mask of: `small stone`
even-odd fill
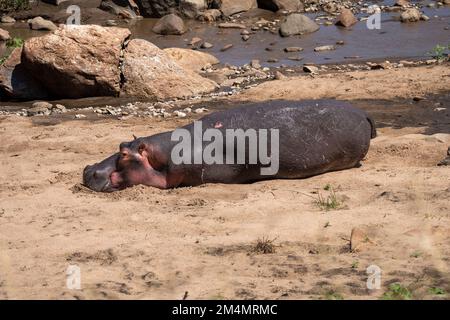
[[[260,69],[261,68],[260,61],[256,59],[252,60],[250,64],[251,66],[252,67],[256,69]]]
[[[365,250],[371,243],[371,242],[366,232],[360,228],[353,228],[351,232],[350,243],[350,248],[352,252],[356,252]]]
[[[279,60],[275,58],[270,58],[266,61],[269,63],[277,63]]]
[[[82,114],[76,114],[75,117],[77,119],[81,119],[86,118],[86,115]]]
[[[174,111],[174,115],[175,115],[180,118],[183,118],[187,116],[187,114],[183,112],[179,111]]]
[[[303,71],[308,73],[315,74],[319,71],[318,67],[310,65],[306,65],[303,67]]]
[[[348,9],[344,8],[341,12],[337,19],[336,25],[339,25],[347,28],[357,23],[358,21],[350,9]]]
[[[223,52],[228,50],[233,47],[233,44],[228,44],[224,46],[221,50]]]
[[[247,30],[242,30],[240,34],[243,35],[248,35],[251,33]]]
[[[303,48],[299,47],[288,47],[283,50],[286,52],[298,52],[303,51]]]
[[[290,60],[295,61],[300,61],[304,58],[300,56],[291,56],[287,58]]]
[[[63,105],[59,104],[57,104],[51,108],[52,110],[52,112],[61,113],[65,113],[67,112],[67,108]]]
[[[340,41],[336,41],[336,45],[343,45],[346,43],[342,40],[338,40]]]
[[[201,46],[201,48],[205,49],[209,49],[213,47],[214,45],[208,42],[204,42]]]
[[[248,41],[250,38],[250,36],[248,35],[243,35],[242,38],[243,41]]]
[[[246,26],[242,24],[229,22],[224,22],[226,23],[221,23],[217,26],[220,28],[233,28],[242,29],[246,29]]]
[[[326,46],[321,46],[314,48],[314,51],[316,52],[329,51],[334,50],[337,48],[333,45],[324,45]]]
[[[44,101],[41,101],[33,103],[32,108],[28,109],[27,112],[27,116],[45,115],[46,116],[51,114],[51,112],[52,104],[49,103]]]
[[[285,75],[278,71],[276,71],[275,74],[275,79],[278,80],[282,80],[287,78]]]
[[[403,12],[400,17],[401,21],[401,22],[405,23],[412,22],[416,22],[420,20],[421,16],[421,14],[419,10],[415,8],[410,8]]]
[[[193,37],[189,43],[190,46],[195,46],[201,43],[202,41],[202,39],[198,37]]]
[[[201,107],[203,108],[198,108],[194,110],[195,113],[200,114],[205,112],[209,110],[208,109]]]

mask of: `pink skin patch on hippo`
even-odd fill
[[[164,174],[154,169],[149,160],[149,154],[145,147],[141,147],[138,152],[132,152],[127,149],[121,150],[121,157],[119,161],[120,167],[125,169],[121,171],[114,171],[110,176],[110,180],[113,187],[118,188],[125,180],[129,185],[127,186],[142,184],[159,188],[167,188],[167,180]],[[134,169],[129,169],[129,161],[137,162],[141,165]],[[124,179],[124,175],[126,175],[126,179]]]

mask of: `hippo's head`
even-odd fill
[[[131,142],[120,144],[120,152],[115,154],[100,162],[86,167],[83,173],[83,184],[93,190],[100,192],[111,192],[120,190],[134,185],[143,184],[147,184],[154,170],[149,163],[146,145],[141,142],[139,138]]]

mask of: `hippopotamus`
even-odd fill
[[[375,123],[365,111],[356,108],[346,102],[321,100],[312,101],[275,101],[245,104],[234,108],[209,114],[199,120],[175,130],[139,138],[135,137],[133,141],[121,143],[118,152],[98,163],[85,167],[83,175],[83,184],[93,190],[101,192],[112,192],[136,185],[144,185],[164,189],[188,186],[196,186],[207,183],[240,184],[270,179],[301,179],[329,172],[357,167],[368,152],[371,139],[376,136]]]

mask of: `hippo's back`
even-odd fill
[[[355,167],[364,157],[368,151],[371,138],[375,136],[375,131],[372,121],[365,111],[354,108],[347,102],[320,100],[322,101],[274,101],[248,104],[224,111],[213,113],[201,119],[204,130],[211,128],[219,128],[224,134],[227,129],[240,129],[244,130],[253,129],[257,131],[263,129],[279,131],[279,171],[273,178],[301,178],[316,175],[321,173]],[[203,168],[203,181],[207,183],[209,174],[213,183],[222,180],[216,178],[222,167],[215,165]],[[248,170],[248,177],[244,174],[242,179],[251,181],[271,178],[258,175],[260,170],[252,170],[256,167],[247,166]],[[269,138],[268,151],[273,150],[272,143]],[[193,131],[193,124],[184,127]]]

